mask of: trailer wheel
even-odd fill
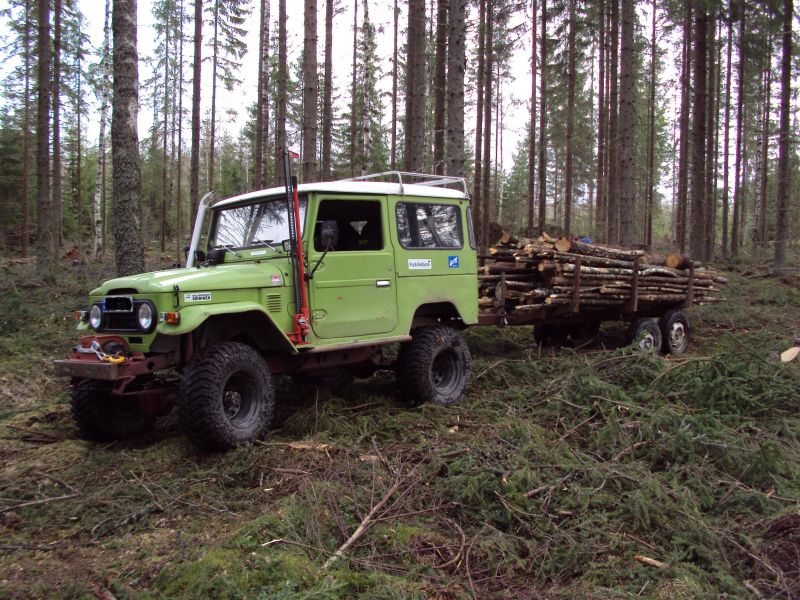
[[[632,323],[628,333],[629,344],[641,352],[659,354],[662,346],[662,339],[661,330],[657,321],[653,319],[641,319]]]
[[[677,355],[683,354],[688,348],[691,336],[691,331],[688,318],[682,311],[674,310],[670,310],[663,315],[659,322],[662,334],[662,352]]]
[[[591,321],[574,325],[569,328],[569,337],[574,341],[581,344],[589,343],[595,340],[599,332],[601,324],[600,321]]]
[[[234,342],[228,342],[217,345],[193,360],[182,373],[178,397],[178,419],[182,429],[193,444],[203,450],[222,451],[253,441],[265,430],[273,415],[275,402],[272,378],[264,360],[255,349],[245,344]]]
[[[451,327],[435,326],[415,330],[411,341],[401,346],[398,357],[397,376],[402,398],[414,406],[427,402],[445,405],[452,405],[462,399],[468,387],[471,370],[470,366],[471,362],[469,349],[463,337]]]
[[[561,346],[565,343],[570,332],[568,328],[562,326],[546,324],[535,325],[533,334],[535,342],[539,345],[547,347],[557,347]]]
[[[154,426],[155,416],[147,412],[136,402],[123,398],[112,393],[112,387],[106,383],[89,379],[78,380],[73,387],[71,395],[71,411],[82,436],[91,440],[104,442],[138,437],[148,432]]]

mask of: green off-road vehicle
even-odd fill
[[[153,425],[154,419],[176,407],[181,427],[194,444],[204,449],[224,450],[249,442],[266,431],[274,411],[274,374],[300,375],[336,382],[346,377],[367,377],[379,368],[395,368],[402,398],[409,403],[455,403],[465,394],[470,374],[470,352],[459,331],[478,322],[477,259],[465,181],[453,178],[394,173],[345,181],[298,185],[290,176],[286,188],[269,189],[220,200],[209,194],[200,203],[186,267],[112,279],[91,292],[88,307],[79,313],[81,337],[68,359],[55,361],[57,374],[71,377],[72,412],[83,435],[104,441],[141,435]],[[384,352],[396,344],[399,352]]]

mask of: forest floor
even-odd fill
[[[458,407],[407,407],[397,398],[392,373],[380,373],[337,394],[310,386],[279,385],[279,415],[266,441],[223,454],[204,454],[193,448],[168,416],[143,440],[100,445],[80,439],[70,415],[66,380],[52,376],[51,359],[63,356],[76,338],[70,311],[84,306],[87,291],[110,274],[110,265],[65,265],[56,276],[41,277],[31,263],[0,261],[0,598],[261,598],[265,599],[536,598],[800,598],[800,361],[783,364],[776,358],[800,333],[800,270],[778,277],[755,265],[716,265],[731,280],[724,290],[725,303],[690,309],[695,336],[688,354],[668,359],[601,347],[541,349],[532,344],[531,328],[475,329],[467,333],[473,356],[474,380],[466,400]],[[367,532],[327,569],[322,567],[381,499]],[[610,341],[620,328],[604,328],[602,340]]]

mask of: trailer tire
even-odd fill
[[[264,360],[254,348],[243,343],[226,342],[215,346],[202,355],[196,356],[182,373],[177,402],[178,421],[182,429],[192,443],[201,449],[213,451],[225,451],[252,441],[265,431],[274,413],[275,397],[271,374]]]
[[[570,332],[568,328],[563,326],[547,324],[540,324],[534,326],[533,336],[536,343],[544,347],[558,347],[564,345]]]
[[[398,356],[397,377],[401,395],[404,401],[416,406],[428,402],[447,406],[455,404],[462,399],[468,388],[471,371],[471,359],[468,346],[461,334],[452,328],[443,326],[434,326],[417,329],[413,332],[411,341],[402,345]]]
[[[594,341],[598,336],[601,324],[600,321],[587,321],[589,322],[580,323],[569,327],[569,337],[575,342],[579,344],[587,344]]]
[[[661,329],[658,323],[655,319],[641,319],[632,323],[628,332],[629,345],[633,346],[638,352],[647,353],[660,354],[662,346],[662,338]]]
[[[134,438],[147,433],[153,426],[156,417],[144,410],[137,402],[114,395],[109,384],[89,379],[83,379],[76,382],[71,392],[71,411],[82,436],[87,439],[104,442]]]
[[[691,331],[688,318],[682,311],[674,310],[670,310],[663,315],[659,321],[663,340],[662,343],[662,352],[665,354],[679,355],[685,353],[688,348],[691,337]]]

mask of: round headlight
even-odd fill
[[[100,329],[103,319],[103,314],[101,309],[99,305],[93,304],[89,311],[89,323],[92,328],[96,330]]]
[[[146,303],[142,303],[139,307],[137,313],[137,317],[139,325],[142,330],[149,330],[153,324],[154,314],[153,310],[150,304]]]

